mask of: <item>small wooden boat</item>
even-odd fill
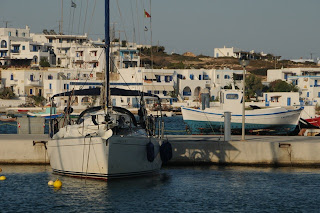
[[[12,122],[16,121],[16,118],[11,117],[7,116],[0,116],[0,121],[5,122]]]

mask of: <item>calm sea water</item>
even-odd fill
[[[22,166],[0,165],[3,170],[1,174],[6,176],[8,180],[0,181],[1,212],[319,212],[320,206],[320,169],[275,168],[227,167],[208,166],[200,167],[170,167],[164,168],[156,175],[145,177],[108,181],[86,180],[53,175],[49,166]],[[55,180],[58,176],[63,183],[61,190],[56,190],[46,184],[50,180]]]

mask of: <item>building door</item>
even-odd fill
[[[287,106],[291,106],[291,98],[289,96],[287,99]]]
[[[139,108],[139,106],[138,99],[136,98],[132,98],[132,107],[135,108]]]

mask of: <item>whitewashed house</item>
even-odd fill
[[[284,68],[282,69],[276,69],[268,70],[267,73],[267,79],[268,83],[280,79],[287,82],[297,86],[299,89],[301,101],[305,103],[306,104],[312,105],[318,103],[320,100],[320,68]]]
[[[0,65],[26,66],[35,65],[39,65],[41,58],[45,58],[49,61],[50,56],[52,47],[52,45],[45,42],[38,41],[33,39],[30,34],[30,29],[27,25],[25,29],[13,28],[0,28]]]

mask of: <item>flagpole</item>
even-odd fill
[[[150,15],[151,13],[150,20],[150,30],[151,40],[150,38],[151,42],[151,69],[153,69],[153,55],[152,44],[153,46],[152,39],[152,17],[151,4],[151,0],[150,1]]]
[[[63,32],[63,0],[61,0],[61,20],[60,33],[62,36]]]

